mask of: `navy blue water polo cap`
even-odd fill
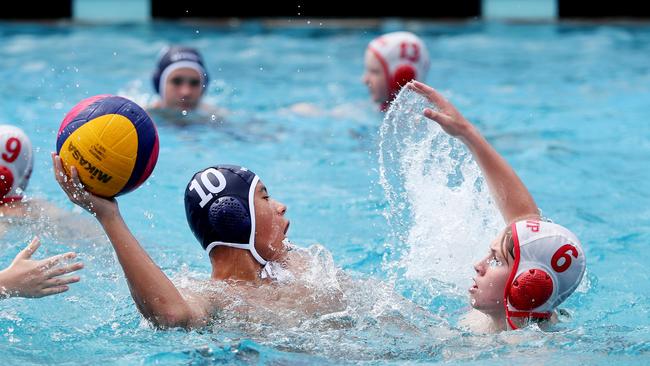
[[[203,59],[198,50],[189,47],[177,46],[163,48],[160,53],[158,63],[153,75],[153,85],[156,92],[164,98],[164,86],[169,75],[174,71],[181,68],[188,68],[196,70],[200,75],[204,92],[209,80],[209,77],[204,65]]]
[[[254,173],[243,167],[231,165],[218,165],[199,171],[192,177],[185,190],[185,210],[189,226],[197,239],[208,254],[215,246],[225,246],[248,250],[261,265],[266,265],[267,261],[261,257],[255,248],[255,219],[254,196],[255,190],[259,177]]]

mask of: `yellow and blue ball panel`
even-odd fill
[[[67,114],[60,127],[57,139],[57,151],[67,169],[71,164],[76,166],[81,180],[90,192],[105,197],[113,197],[132,191],[143,183],[151,174],[157,161],[159,146],[157,131],[155,125],[147,113],[135,103],[125,98],[109,95],[98,95],[81,101]]]

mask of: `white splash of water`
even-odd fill
[[[355,277],[337,267],[331,254],[324,246],[316,244],[307,248],[293,247],[288,262],[282,263],[291,274],[291,280],[275,281],[263,285],[233,281],[199,280],[200,274],[191,272],[186,269],[173,279],[176,286],[192,293],[201,293],[219,304],[219,311],[215,312],[214,325],[215,333],[227,334],[236,340],[247,339],[284,350],[299,353],[319,354],[339,359],[370,360],[378,358],[400,358],[409,355],[414,358],[422,354],[437,354],[437,347],[426,349],[432,343],[447,344],[450,339],[458,338],[458,333],[448,327],[445,320],[396,293],[390,285],[373,278],[364,279]]]
[[[389,255],[384,263],[391,273],[403,272],[407,279],[428,281],[433,279],[441,282],[464,287],[472,273],[472,263],[479,255],[487,251],[488,245],[504,224],[489,194],[488,188],[478,166],[467,149],[461,142],[445,133],[438,124],[424,117],[422,113],[425,107],[433,107],[427,100],[405,87],[397,97],[385,117],[380,130],[380,149],[379,153],[380,183],[384,189],[389,206],[384,213],[391,228],[391,237],[387,243]]]

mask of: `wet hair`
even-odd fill
[[[509,264],[509,258],[514,258],[514,239],[512,233],[512,229],[509,225],[504,231],[502,235],[500,249],[501,247],[501,253],[507,264]]]

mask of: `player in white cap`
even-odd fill
[[[32,148],[31,143],[27,136],[22,130],[17,127],[9,125],[0,125],[0,206],[11,202],[20,201],[23,197],[23,193],[27,185],[32,172],[33,162]]]
[[[575,235],[562,226],[541,220],[538,208],[530,193],[511,167],[483,137],[477,129],[450,103],[434,89],[420,82],[414,81],[408,84],[409,88],[425,97],[437,107],[424,109],[424,116],[436,122],[450,135],[458,138],[468,147],[484,174],[493,197],[507,225],[506,229],[490,244],[488,255],[473,265],[476,272],[474,284],[469,290],[472,307],[483,314],[474,313],[464,319],[464,323],[474,330],[495,331],[520,328],[532,321],[543,325],[556,319],[554,311],[578,286],[584,274],[586,266],[585,255],[580,242]]]
[[[384,34],[372,40],[368,45],[365,51],[364,62],[365,68],[361,80],[365,84],[372,99],[379,107],[382,112],[386,112],[391,102],[399,92],[402,87],[412,80],[424,80],[430,67],[430,61],[427,48],[422,40],[413,33],[402,31]],[[288,109],[291,113],[306,117],[321,117],[326,115],[339,119],[359,118],[359,106],[352,104],[337,105],[329,110],[325,110],[311,103],[302,102],[291,105]],[[357,134],[354,130],[350,132]]]
[[[382,112],[386,111],[392,101],[406,83],[412,80],[418,80],[422,81],[426,78],[430,65],[430,60],[426,45],[419,37],[409,32],[401,31],[384,34],[372,40],[366,48],[364,59],[365,68],[362,77],[362,81],[367,87],[372,100],[377,104]],[[296,103],[288,109],[293,113],[307,117],[318,117],[327,114],[335,118],[344,118],[349,119],[352,110],[358,110],[358,106],[348,105],[340,105],[327,112],[310,103]]]
[[[34,253],[40,245],[40,241],[36,237],[26,248],[19,252],[9,267],[0,271],[0,299],[11,297],[41,297],[60,293],[69,290],[68,284],[80,281],[78,276],[60,277],[80,269],[84,266],[81,262],[58,267],[57,264],[64,260],[75,258],[76,254],[72,252],[40,260],[31,259]],[[9,125],[0,125],[0,217],[7,217],[11,219],[26,216],[29,209],[23,202],[23,195],[31,175],[33,164],[32,146],[28,137],[20,128]],[[0,235],[4,235],[8,228],[4,222],[0,221]]]
[[[430,61],[427,49],[423,41],[413,33],[401,31],[388,33],[376,38],[369,43],[365,53],[365,70],[362,80],[367,86],[373,100],[378,103],[382,111],[386,110],[391,102],[403,86],[411,80],[424,80],[430,67]]]
[[[31,225],[37,223],[45,224],[51,228],[56,225],[57,229],[68,228],[72,230],[61,230],[62,235],[64,231],[68,240],[71,231],[82,237],[96,237],[100,235],[99,228],[90,221],[89,225],[79,225],[78,215],[63,210],[45,200],[26,196],[25,192],[31,176],[33,167],[33,150],[30,140],[23,130],[13,125],[4,124],[0,126],[0,216],[8,220],[0,220],[0,236],[1,238],[11,225]],[[51,230],[50,234],[60,230]],[[39,226],[39,231],[43,229]]]

